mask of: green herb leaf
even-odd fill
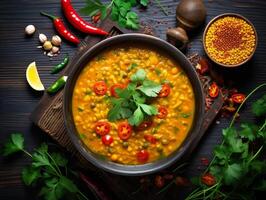
[[[266,95],[263,96],[263,97],[258,100],[254,103],[253,102],[252,109],[253,113],[257,116],[262,116],[266,114]]]
[[[141,86],[137,88],[142,92],[147,96],[150,97],[157,97],[162,88],[162,86],[161,85],[149,80],[145,80]]]
[[[146,73],[145,70],[141,69],[139,69],[136,73],[132,75],[130,79],[132,80],[130,81],[136,82],[140,82],[144,81],[146,77]]]
[[[251,124],[245,123],[243,125],[242,123],[240,127],[243,129],[240,131],[239,130],[239,135],[250,140],[251,141],[252,141],[256,138],[255,134],[256,134],[258,130],[257,126]]]
[[[145,7],[147,7],[147,6],[149,2],[149,0],[140,0],[140,4]]]
[[[42,144],[36,151],[37,152],[33,153],[32,159],[33,161],[32,165],[35,167],[47,166],[51,166],[50,159],[49,161],[48,154],[48,146],[46,144]]]
[[[3,155],[6,156],[7,156],[22,150],[24,149],[24,139],[22,134],[18,133],[14,133],[13,135],[12,133],[8,141],[4,146],[3,151]]]
[[[94,0],[86,0],[86,2],[87,6],[81,9],[80,10],[81,13],[84,14],[91,16],[93,16],[99,12],[101,11],[101,9],[105,7],[100,1],[96,0],[92,1]]]
[[[128,120],[129,124],[131,124],[133,126],[137,126],[144,120],[144,116],[143,112],[142,112],[140,107],[138,107],[133,114]]]
[[[131,11],[127,13],[126,16],[126,27],[130,29],[136,30],[139,29],[139,20],[138,15],[134,12]]]
[[[155,106],[151,105],[143,104],[139,104],[139,105],[145,113],[151,116],[152,115],[156,115],[158,112],[157,108]]]
[[[242,176],[242,172],[243,170],[241,165],[236,163],[235,163],[231,165],[228,165],[224,172],[224,180],[226,185],[231,185],[236,183]]]
[[[41,169],[37,168],[30,166],[31,167],[27,167],[23,169],[22,174],[22,179],[25,184],[26,185],[28,186],[33,184],[41,177],[40,170]]]
[[[63,176],[61,176],[59,180],[59,184],[68,191],[72,193],[77,193],[79,191],[75,184],[69,179],[67,177]]]
[[[68,160],[64,158],[62,154],[54,152],[50,154],[52,155],[51,156],[52,158],[58,166],[62,167],[66,167],[66,166],[68,162]]]

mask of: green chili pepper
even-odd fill
[[[51,74],[55,74],[62,70],[66,66],[69,61],[69,59],[68,55],[67,55],[60,64],[57,65],[52,68],[51,73]]]
[[[63,76],[61,77],[57,80],[47,89],[47,93],[52,94],[53,94],[60,90],[65,84],[68,77],[67,76]]]

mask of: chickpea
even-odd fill
[[[118,157],[118,155],[116,154],[112,154],[111,157],[112,162],[113,161],[117,161]]]

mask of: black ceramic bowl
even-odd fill
[[[66,127],[71,140],[77,149],[84,157],[87,160],[94,165],[109,172],[122,175],[142,175],[156,172],[165,168],[176,162],[178,160],[188,152],[194,140],[196,140],[198,134],[202,123],[203,118],[204,106],[203,93],[200,81],[194,68],[184,55],[176,48],[168,43],[158,38],[142,34],[122,34],[124,35],[115,36],[102,41],[86,51],[76,60],[72,64],[72,68],[74,69],[68,78],[64,91],[64,118]],[[175,61],[180,64],[181,67],[185,72],[189,78],[193,88],[196,100],[195,113],[193,124],[186,138],[182,144],[177,150],[167,157],[163,159],[154,162],[141,165],[124,165],[105,160],[104,160],[99,156],[88,149],[79,138],[73,119],[72,110],[72,96],[75,83],[81,71],[92,58],[104,50],[119,45],[124,45],[126,44],[139,44],[139,45],[157,49],[171,57]]]

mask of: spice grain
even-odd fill
[[[256,43],[256,39],[255,32],[252,26],[245,20],[238,17],[226,16],[227,17],[220,18],[213,22],[208,29],[205,38],[205,46],[209,56],[217,62],[227,65],[236,65],[243,62],[248,59],[253,52],[255,48]]]

